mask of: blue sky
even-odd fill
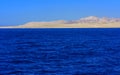
[[[78,19],[82,17],[90,16],[94,16],[103,17],[103,16],[108,17],[120,17],[120,0],[0,0],[0,25],[4,26],[7,25],[18,25],[33,21],[45,21],[62,20],[74,20]]]

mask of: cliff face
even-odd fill
[[[89,16],[91,17],[80,18],[82,19],[69,21],[62,20],[47,22],[30,22],[23,25],[15,26],[1,27],[2,28],[99,28],[114,27],[120,27],[120,18],[108,18],[106,17],[100,18],[93,16]]]

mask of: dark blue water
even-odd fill
[[[0,75],[120,75],[120,29],[0,29]]]

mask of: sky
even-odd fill
[[[104,17],[120,17],[120,0],[0,0],[0,26],[18,25],[24,24],[28,22],[35,22],[46,21],[63,20],[75,20],[79,19],[83,17],[91,16]]]

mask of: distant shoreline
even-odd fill
[[[120,28],[120,18],[104,18],[106,17],[102,18],[100,18],[93,16],[89,16],[91,17],[81,18],[80,20],[68,21],[62,20],[47,22],[30,22],[23,25],[11,26],[4,26],[6,27],[2,26],[0,28]]]
[[[107,28],[109,27],[105,28],[106,27],[102,28],[103,27],[99,28],[0,28],[1,29],[120,29],[120,27],[111,27]]]

